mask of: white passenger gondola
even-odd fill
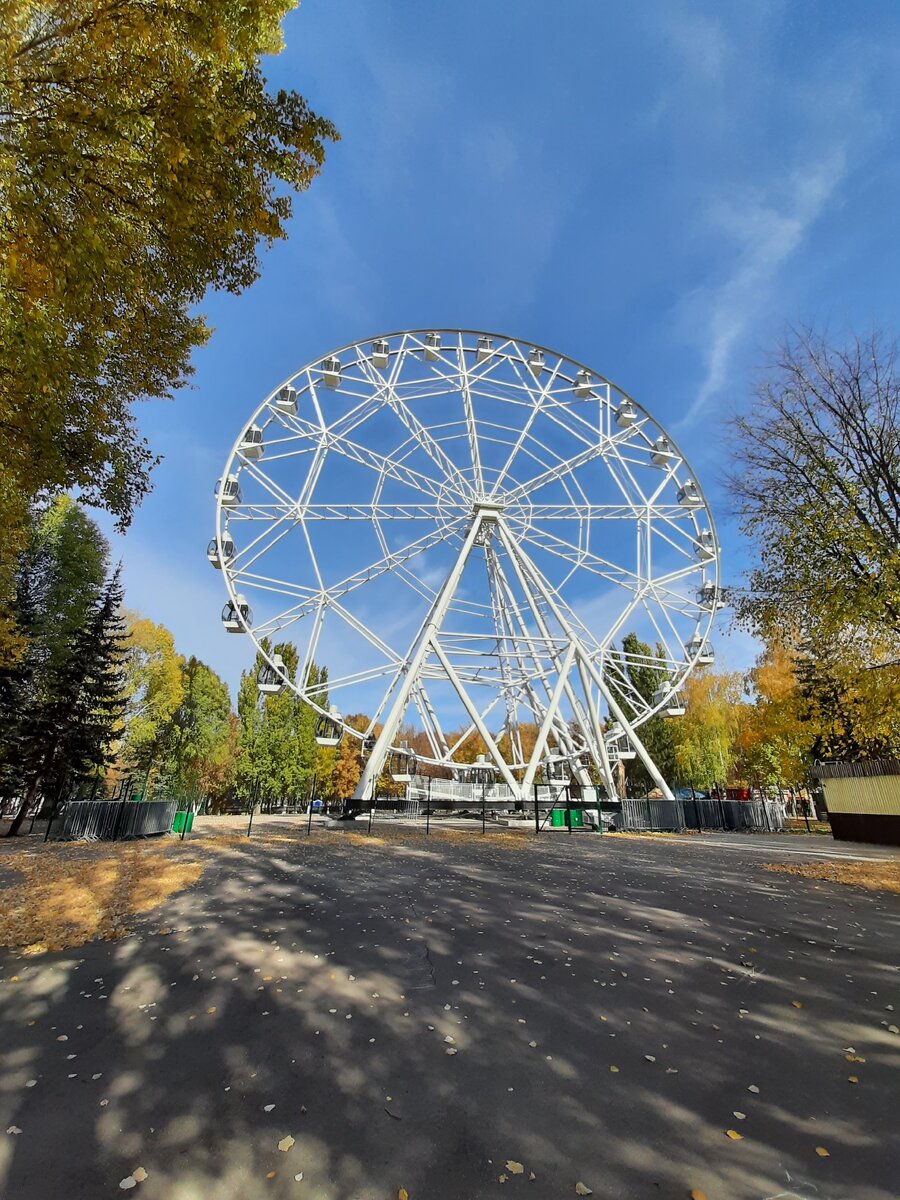
[[[671,717],[679,717],[684,715],[685,708],[671,682],[665,681],[652,697],[654,706],[662,705],[663,715]]]
[[[286,670],[282,655],[275,653],[272,657],[271,663],[264,662],[257,675],[257,685],[260,694],[273,695],[281,694],[287,686]]]
[[[483,335],[478,338],[476,353],[476,358],[478,362],[482,362],[489,358],[493,350],[493,340],[487,336]]]
[[[708,611],[712,611],[723,606],[719,591],[715,584],[710,579],[703,583],[698,591],[698,601],[701,607]]]
[[[667,467],[673,462],[676,456],[667,437],[662,435],[654,442],[650,457],[652,462],[656,465],[662,467]]]
[[[335,388],[340,384],[341,378],[341,364],[339,359],[334,356],[328,356],[322,363],[323,380],[327,387],[331,388]]]
[[[257,424],[251,424],[245,431],[239,444],[239,452],[244,458],[256,460],[264,454],[263,431]]]
[[[635,406],[631,401],[626,399],[618,407],[615,412],[615,423],[618,428],[624,430],[632,427],[638,419],[638,412]]]
[[[284,385],[276,394],[274,400],[274,407],[280,412],[292,416],[296,416],[297,412],[297,391],[291,385]]]
[[[708,665],[714,663],[715,659],[714,650],[706,641],[698,631],[696,631],[689,642],[685,643],[685,649],[687,654],[690,659],[696,659],[697,664]]]
[[[528,367],[534,377],[537,378],[541,375],[545,365],[545,360],[543,351],[537,348],[532,348],[528,356]]]
[[[241,503],[242,495],[238,476],[230,473],[228,476],[218,481],[215,490],[223,507],[232,507]]]
[[[709,529],[703,529],[698,535],[695,545],[695,551],[698,558],[703,561],[710,561],[715,558],[716,552],[715,538]]]
[[[234,601],[228,600],[222,611],[222,622],[226,630],[231,633],[243,633],[252,620],[252,614],[246,598],[239,593]]]
[[[376,339],[372,345],[372,359],[373,365],[379,368],[383,368],[388,365],[390,353],[390,347],[387,339]]]
[[[409,747],[407,743],[401,743],[398,747],[392,750],[388,757],[388,771],[394,781],[400,783],[407,783],[411,781],[415,774],[417,763],[416,755]]]
[[[579,398],[586,398],[591,396],[593,380],[591,374],[585,368],[581,368],[577,374],[573,386],[574,395]]]
[[[440,358],[441,344],[441,337],[439,332],[429,332],[425,338],[425,358],[429,361],[436,361]]]
[[[686,507],[693,508],[699,507],[702,503],[702,499],[694,481],[689,479],[685,483],[677,492],[677,499],[678,503]]]
[[[235,555],[235,545],[230,535],[225,533],[221,541],[221,557],[219,551],[217,539],[212,539],[209,544],[207,550],[208,561],[217,569],[221,570],[223,565],[228,566]]]
[[[328,747],[335,747],[339,745],[342,739],[343,730],[341,716],[335,707],[330,707],[328,714],[320,714],[317,719],[315,729],[315,739],[318,745]]]

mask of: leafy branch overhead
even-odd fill
[[[267,92],[259,57],[281,49],[281,23],[291,0],[189,0],[163,5],[147,0],[53,0],[40,6],[28,0],[9,0],[3,6],[4,37],[0,43],[0,450],[0,516],[9,532],[0,590],[6,592],[29,501],[43,493],[78,487],[87,502],[108,508],[124,527],[147,489],[155,454],[138,433],[131,405],[142,397],[169,397],[189,377],[191,352],[206,341],[210,331],[195,308],[210,287],[238,292],[258,277],[258,245],[285,237],[292,191],[305,190],[322,167],[326,143],[339,135],[296,91]]]

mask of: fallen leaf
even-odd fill
[[[217,1010],[216,1006],[212,1006],[207,1009],[207,1013],[210,1014],[214,1014]]]
[[[535,1173],[533,1171],[529,1173],[529,1181],[533,1181],[537,1178],[536,1177]]]
[[[619,1073],[619,1069],[617,1066],[611,1065],[609,1069],[611,1073]]]
[[[6,1133],[14,1135],[19,1135],[22,1133],[22,1129],[15,1125],[12,1125],[7,1128]]]
[[[498,1182],[504,1185],[507,1180],[508,1176],[504,1173],[498,1176]]]
[[[118,1185],[121,1190],[128,1190],[137,1186],[137,1181],[130,1175],[122,1179]]]
[[[830,1152],[825,1148],[821,1146],[817,1146],[815,1151],[817,1155],[822,1157],[826,1157],[830,1156]]]
[[[850,1076],[849,1078],[848,1076],[848,1081],[854,1084],[858,1084],[859,1080],[857,1076]]]
[[[448,1055],[456,1055],[458,1052],[455,1047],[448,1047],[445,1053]]]
[[[132,1177],[138,1182],[142,1182],[148,1178],[148,1172],[143,1167],[139,1167],[132,1172]]]
[[[274,1104],[268,1104],[263,1107],[263,1111],[270,1112],[274,1110],[275,1106]]]
[[[270,1180],[275,1178],[276,1176],[276,1172],[274,1171],[269,1171],[271,1172],[267,1173],[266,1178]]]
[[[576,1194],[583,1196],[592,1194],[592,1190],[583,1183],[579,1181],[580,1182],[576,1182],[575,1189]]]
[[[522,1163],[511,1160],[507,1160],[506,1167],[510,1173],[516,1175],[524,1173],[524,1167]]]
[[[732,1129],[730,1129],[725,1132],[727,1137],[733,1140],[743,1140],[743,1135]]]
[[[398,1200],[409,1200],[409,1196],[407,1190],[401,1187],[398,1192]]]
[[[655,1056],[648,1054],[644,1056],[646,1061],[653,1063],[655,1063],[656,1059]]]
[[[754,1094],[759,1094],[760,1090],[758,1086],[754,1084],[749,1086],[747,1090]]]
[[[288,1135],[278,1142],[277,1148],[283,1152],[287,1153],[294,1144],[294,1140],[292,1136]]]
[[[792,1002],[793,1007],[799,1009],[803,1008],[803,1003],[799,1001],[796,1000]]]
[[[294,1179],[295,1181],[299,1182],[303,1180],[303,1172],[299,1172],[298,1174],[295,1174]]]
[[[737,1119],[742,1120],[746,1119],[746,1115],[742,1112],[736,1110],[732,1113]]]
[[[705,1193],[704,1193],[698,1189],[693,1189],[690,1194],[690,1200],[707,1200]]]

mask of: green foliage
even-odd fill
[[[281,47],[280,23],[292,0],[180,0],[178,4],[135,0],[99,3],[94,0],[4,0],[0,46],[0,362],[0,525],[6,532],[0,552],[0,599],[5,603],[29,501],[39,493],[78,488],[87,502],[108,508],[124,526],[148,489],[153,453],[138,433],[132,403],[145,397],[168,397],[190,376],[190,355],[210,334],[196,307],[209,287],[239,292],[258,276],[258,243],[284,237],[292,202],[286,188],[302,192],[322,168],[325,143],[338,134],[293,91],[267,92],[258,62]],[[9,612],[0,624],[0,651],[13,652]]]
[[[613,652],[611,659],[610,685],[627,718],[632,719],[636,713],[633,695],[634,691],[648,703],[652,703],[653,694],[669,676],[664,664],[664,649],[658,645],[655,651],[632,632],[625,635],[622,640],[623,655]],[[672,726],[667,718],[656,715],[645,722],[638,728],[638,735],[665,779],[672,779],[674,771],[674,752]],[[655,786],[638,757],[626,765],[626,786],[630,792],[642,792]]]
[[[227,686],[215,672],[192,655],[181,667],[182,683],[182,699],[171,719],[171,732],[168,738],[171,748],[166,765],[170,786],[178,796],[194,801],[210,793],[224,790],[231,780],[221,774],[226,761],[231,757],[231,704]]]
[[[237,794],[247,803],[260,802],[268,807],[286,802],[299,802],[310,794],[314,778],[322,779],[330,772],[335,752],[324,752],[315,741],[316,711],[289,686],[279,694],[259,695],[257,677],[266,660],[259,651],[252,668],[242,674],[238,697],[238,715],[240,723],[240,746],[235,778]],[[265,638],[260,645],[270,657],[278,653],[283,659],[287,680],[296,682],[299,656],[292,643],[272,644]],[[307,683],[308,692],[323,706],[327,706],[327,668],[310,665]]]
[[[160,765],[171,750],[173,731],[172,718],[183,701],[184,687],[181,656],[177,653],[172,635],[166,627],[132,613],[128,621],[124,685],[127,704],[123,739],[119,754],[128,765],[147,771],[155,764]]]
[[[99,597],[94,600],[81,627],[70,635],[66,653],[58,653],[48,665],[41,690],[32,692],[18,715],[16,745],[21,771],[19,790],[24,799],[8,833],[14,836],[31,803],[40,792],[55,799],[67,795],[75,785],[99,773],[111,757],[110,750],[125,704],[123,688],[124,626],[120,616],[122,592],[117,572]]]
[[[0,670],[0,790],[5,796],[19,794],[23,775],[34,775],[35,737],[27,749],[22,742],[25,726],[56,702],[56,691],[66,677],[78,639],[87,623],[95,618],[97,606],[103,596],[109,547],[98,527],[71,499],[62,496],[33,516],[28,544],[18,561],[11,606],[19,631],[25,635],[22,653]]]
[[[672,724],[673,763],[676,780],[683,784],[704,789],[726,784],[731,777],[742,710],[741,684],[739,675],[717,673],[707,668],[695,672],[688,677],[682,689],[686,713]]]

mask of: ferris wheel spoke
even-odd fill
[[[514,488],[509,494],[507,499],[512,500],[531,493],[571,474],[579,467],[592,461],[602,456],[602,447],[596,445],[588,447],[567,459],[560,458],[557,464]]]
[[[328,449],[394,480],[437,498],[440,493],[442,485],[440,481],[404,464],[345,438],[332,438],[330,434],[325,437],[325,444]]]
[[[387,404],[412,436],[419,446],[437,467],[443,471],[447,482],[453,481],[467,493],[469,485],[458,467],[433,437],[430,432],[414,415],[400,398],[389,390]]]
[[[460,371],[460,386],[469,444],[469,450],[476,488],[479,495],[484,492],[484,482],[480,451],[471,394],[471,388],[462,341],[460,334],[458,351]]]
[[[532,427],[549,399],[551,386],[559,369],[557,365],[546,385],[538,390],[535,396],[525,384],[520,371],[516,370],[532,401],[528,415],[515,443],[496,480],[492,494],[496,495],[508,475],[511,468],[526,441],[530,435]],[[523,365],[526,361],[519,350],[519,354]]]

